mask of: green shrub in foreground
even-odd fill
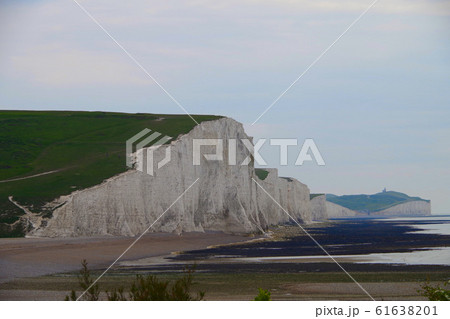
[[[152,275],[143,276],[138,274],[131,286],[128,293],[125,293],[125,289],[121,287],[110,292],[105,291],[107,301],[188,301],[203,300],[205,293],[201,291],[191,295],[191,289],[193,282],[194,267],[184,269],[184,276],[176,281],[172,284],[168,281],[159,279]],[[80,299],[86,301],[95,301],[99,300],[100,290],[98,285],[91,277],[88,269],[86,260],[82,260],[82,268],[78,277],[80,287],[85,292]],[[75,301],[78,297],[73,289],[70,294],[65,297],[66,302],[70,300]]]
[[[259,289],[259,294],[255,297],[254,301],[271,301],[271,293],[267,290],[260,288]]]
[[[423,296],[427,297],[429,301],[450,301],[450,290],[445,289],[440,287],[439,285],[435,286],[431,286],[429,282],[426,282],[421,288],[418,292]],[[446,286],[450,283],[450,280],[443,284]]]

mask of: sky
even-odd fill
[[[308,162],[301,166],[293,165],[301,147],[290,147],[288,166],[279,165],[277,148],[266,144],[261,152],[270,166],[278,168],[280,176],[292,176],[307,184],[313,193],[356,194],[378,192],[385,188],[432,200],[432,210],[436,215],[450,212],[450,1],[434,0],[379,0],[256,124],[251,125],[267,107],[366,9],[374,0],[304,0],[154,1],[78,0],[82,6],[191,114],[216,114],[231,117],[243,123],[247,133],[255,138],[297,138],[300,144],[307,138],[313,138],[325,161],[325,167]],[[0,109],[47,110],[87,110],[158,113],[183,113],[182,109],[161,90],[72,0],[24,1],[0,0]]]

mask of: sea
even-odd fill
[[[367,260],[361,262],[375,263],[396,264],[425,265],[429,264],[438,265],[450,265],[450,246],[445,245],[440,247],[431,247],[419,248],[416,250],[410,252],[394,253],[379,253],[369,254],[365,256],[358,256],[358,258],[367,258]],[[382,221],[389,222],[399,222],[403,225],[413,229],[408,233],[421,234],[426,234],[446,236],[450,236],[450,215],[433,215],[435,216],[418,217],[381,219]]]
[[[184,252],[171,257],[172,261],[199,262],[206,260],[213,262],[254,263],[311,263],[330,262],[331,256],[342,263],[363,264],[433,265],[450,266],[450,215],[433,215],[421,217],[384,218],[344,218],[332,220],[330,225],[306,227],[306,231],[312,236],[299,235],[284,241],[263,241]]]

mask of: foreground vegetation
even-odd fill
[[[194,267],[185,269],[183,277],[178,279],[172,283],[167,280],[162,280],[152,275],[137,275],[127,292],[124,287],[115,288],[111,292],[105,291],[106,300],[111,301],[188,301],[203,300],[205,293],[200,291],[195,294],[191,294],[191,288],[193,284],[193,279]],[[100,288],[98,283],[94,281],[87,266],[86,260],[82,260],[82,268],[78,277],[78,281],[82,292],[79,297],[74,289],[70,294],[66,296],[65,301],[85,300],[83,301],[96,301],[100,300]]]
[[[421,287],[421,288],[418,292],[429,300],[432,301],[450,301],[450,290],[448,289],[443,288],[440,284],[434,285],[433,285],[428,282]],[[450,284],[450,280],[444,283],[444,287],[448,286]]]
[[[52,211],[45,208],[44,204],[62,195],[68,194],[76,190],[96,185],[108,178],[126,170],[125,159],[125,142],[144,128],[148,128],[174,138],[191,130],[196,124],[186,115],[136,114],[96,112],[42,111],[0,111],[0,184],[0,237],[18,237],[24,235],[26,225],[18,221],[24,212],[8,200],[8,196],[13,196],[14,200],[27,207],[33,212],[42,212],[46,217],[51,216]],[[220,118],[216,116],[194,115],[195,119],[199,122]],[[32,178],[12,181],[8,180],[31,176],[55,170],[57,172]]]
[[[344,300],[367,300],[366,296],[357,289],[344,272],[320,273],[208,273],[196,272],[192,284],[192,291],[206,291],[205,300],[253,300],[258,292],[258,286],[270,291],[272,300],[325,300],[338,298]],[[424,300],[423,294],[417,290],[429,279],[430,285],[437,285],[448,280],[449,273],[445,271],[424,272],[352,272],[353,277],[371,292],[373,287],[379,292],[375,295],[376,299],[397,300]],[[0,292],[6,295],[14,295],[29,291],[33,295],[34,290],[50,299],[61,300],[71,290],[81,291],[76,273],[64,274],[21,279],[1,284]],[[131,274],[127,272],[123,272],[119,269],[107,273],[101,280],[101,289],[111,292],[122,287],[131,287],[136,278],[136,274],[147,275],[149,273],[136,271]],[[157,273],[158,279],[168,281],[172,283],[183,277],[183,273]],[[347,286],[349,291],[337,295],[336,289],[343,286]],[[399,287],[405,290],[405,294],[394,294]],[[95,278],[102,273],[97,271],[92,271],[91,275]],[[328,290],[320,290],[326,286]]]

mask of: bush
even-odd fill
[[[450,291],[440,287],[439,285],[435,286],[431,286],[429,282],[426,282],[421,288],[418,292],[423,296],[427,297],[429,301],[450,301]],[[447,286],[450,282],[449,280],[448,282],[444,283],[444,286]]]
[[[98,301],[100,292],[98,284],[93,284],[94,280],[90,276],[90,272],[87,266],[88,264],[86,260],[81,261],[82,267],[78,276],[79,285],[85,293],[82,296],[81,300],[90,301]],[[65,297],[66,302],[67,301],[71,300],[76,302],[77,298],[75,290],[72,290],[70,294]]]
[[[259,288],[259,294],[255,297],[254,301],[271,301],[271,293],[267,290],[265,290],[261,288]]]
[[[195,271],[195,265],[194,267],[185,269],[183,277],[177,280],[172,284],[168,281],[159,279],[152,275],[143,276],[138,274],[135,280],[132,284],[126,297],[123,286],[110,292],[105,291],[106,297],[108,301],[185,301],[203,300],[205,293],[201,291],[191,295],[191,288],[193,284],[193,274]],[[86,293],[82,296],[81,300],[95,301],[99,299],[99,288],[97,284],[93,284],[94,281],[90,278],[90,273],[87,267],[87,263],[84,259],[82,263],[83,268],[80,272],[79,281],[80,286]],[[77,300],[76,292],[72,290],[70,295],[66,296],[65,300]]]

